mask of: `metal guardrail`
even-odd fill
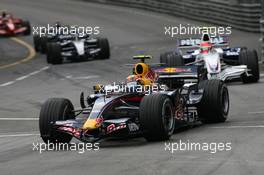
[[[260,3],[238,4],[228,3],[228,1],[216,2],[218,1],[194,0],[85,0],[91,2],[96,2],[110,4],[139,8],[158,12],[165,13],[177,16],[185,17],[190,19],[212,23],[218,25],[232,26],[233,27],[244,31],[255,32],[260,32],[260,26],[259,22],[261,17],[261,7]]]
[[[262,47],[261,52],[261,62],[264,63],[264,17],[261,21],[260,19],[261,29],[260,28],[261,33],[261,39],[260,37],[261,45],[261,49]]]

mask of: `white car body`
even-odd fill
[[[207,71],[207,78],[210,79],[220,79],[223,81],[239,78],[242,74],[246,73],[248,76],[248,69],[246,65],[232,66],[225,65],[225,64],[220,61],[222,60],[221,56],[223,52],[224,51],[220,48],[217,48],[213,49],[207,53],[200,53],[200,51],[199,50],[195,50],[193,54],[197,55],[196,56],[196,61],[193,63],[190,64],[194,64],[202,62],[204,65],[204,67]]]

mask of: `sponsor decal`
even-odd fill
[[[118,126],[114,125],[116,124],[110,124],[108,127],[107,125],[106,133],[108,134],[118,130],[126,128],[126,124],[124,123],[122,123]]]
[[[184,39],[180,40],[180,46],[196,46],[200,45],[201,41],[201,39],[193,39],[189,38],[191,39]],[[218,36],[220,37],[212,37],[210,38],[210,42],[213,44],[217,44],[226,43],[228,42],[228,38],[226,37],[222,37]]]
[[[163,73],[161,72],[175,73],[190,72],[192,72],[192,69],[190,68],[175,68],[167,67],[169,68],[165,68],[157,69],[156,72],[158,72]]]
[[[183,120],[183,116],[184,116],[182,111],[180,110],[178,111],[176,111],[176,113],[175,118],[179,120]]]
[[[62,126],[62,127],[57,128],[62,131],[71,133],[72,135],[76,137],[80,137],[81,133],[81,131],[79,131],[79,130],[75,128]]]

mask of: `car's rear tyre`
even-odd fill
[[[36,52],[39,52],[40,50],[40,36],[36,35],[34,35],[33,38],[34,47]]]
[[[247,74],[242,74],[241,78],[242,78],[243,83],[249,83],[258,82],[259,78],[259,71],[258,56],[256,50],[242,50],[239,55],[239,63],[242,65],[247,65],[247,67],[250,71],[247,72],[250,74],[252,75],[250,76],[245,75]]]
[[[151,94],[149,95],[144,97],[141,102],[140,105],[140,123],[143,130],[143,134],[144,138],[148,141],[155,141],[168,140],[173,133],[175,126],[175,122],[173,105],[170,99],[167,95],[163,94]]]
[[[160,63],[163,63],[164,65],[164,67],[167,61],[166,60],[169,54],[174,53],[172,52],[164,52],[166,53],[161,53],[160,56]]]
[[[47,54],[47,62],[53,64],[62,64],[63,60],[61,53],[61,46],[59,44],[55,43],[49,43],[49,46]]]
[[[42,36],[41,38],[40,36],[40,45],[41,47],[40,52],[44,54],[47,52],[47,46],[48,40],[46,36]]]
[[[160,62],[162,66],[173,67],[175,67],[184,66],[184,62],[183,57],[179,54],[175,52],[166,52],[160,55]],[[159,83],[164,84],[170,89],[176,89],[182,87],[183,83],[183,81],[179,81],[176,79],[172,78],[164,79],[166,78],[159,80]]]
[[[109,43],[107,38],[100,38],[96,39],[98,40],[98,46],[101,50],[98,55],[97,58],[100,59],[109,59],[110,57],[110,48]]]
[[[201,118],[204,123],[214,123],[225,122],[227,118],[229,110],[229,95],[228,90],[226,86],[223,81],[219,80],[204,80],[199,83],[199,88],[203,89],[203,96],[200,103],[198,104],[197,108],[199,117]]]
[[[31,26],[29,21],[23,21],[23,24],[22,25],[27,28],[26,29],[24,32],[24,35],[30,35],[31,33]]]
[[[182,55],[178,54],[180,53],[174,52],[164,52],[166,53],[162,53],[160,56],[160,63],[161,63],[165,66],[171,67],[184,66],[184,61]]]
[[[40,111],[39,120],[39,125],[40,135],[44,142],[47,143],[68,143],[71,141],[72,137],[71,135],[58,131],[53,128],[53,124],[57,121],[62,120],[74,119],[75,118],[74,111],[73,113],[74,108],[70,100],[62,98],[50,98],[43,104]]]
[[[51,56],[52,52],[52,48],[51,43],[47,43],[47,50],[46,57],[47,63],[50,63],[48,64],[52,63],[52,54]]]

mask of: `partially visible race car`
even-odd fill
[[[259,73],[258,56],[256,50],[250,50],[245,47],[229,47],[228,38],[224,36],[210,37],[208,34],[204,34],[201,39],[180,39],[176,51],[162,53],[160,57],[161,64],[162,63],[174,66],[191,65],[204,65],[204,79],[219,79],[225,81],[241,79],[245,83],[257,82],[259,79]],[[173,57],[169,63],[165,61],[167,57]]]
[[[53,64],[62,64],[64,59],[76,60],[85,59],[85,60],[92,59],[106,59],[110,58],[110,48],[108,40],[105,38],[93,38],[89,35],[69,34],[63,34],[60,33],[56,34],[52,34],[41,36],[35,35],[33,39],[34,39],[35,50],[45,54],[46,52],[47,62]],[[56,25],[57,28],[61,28],[63,26]]]
[[[36,52],[40,52],[41,53],[46,54],[47,50],[47,43],[50,42],[56,42],[60,40],[59,38],[64,32],[64,28],[68,28],[70,27],[66,25],[62,25],[60,22],[56,22],[53,26],[50,27],[49,31],[47,31],[43,28],[44,29],[40,29],[39,33],[35,34],[34,33],[33,39],[35,50]]]
[[[110,137],[119,137],[142,136],[148,141],[159,141],[169,139],[173,133],[175,128],[196,124],[201,121],[206,123],[217,122],[223,122],[227,119],[229,108],[229,97],[228,90],[224,83],[220,80],[200,80],[199,67],[195,66],[171,67],[156,65],[150,65],[145,63],[145,59],[149,59],[150,56],[141,55],[133,58],[142,60],[133,66],[133,74],[127,77],[126,82],[118,84],[104,85],[94,85],[94,93],[85,98],[83,93],[81,93],[80,100],[81,108],[76,110],[70,100],[63,98],[50,98],[42,105],[39,118],[39,123],[40,135],[45,143],[69,143],[73,137],[84,142],[93,142]],[[177,89],[168,84],[168,78],[179,83]]]
[[[5,11],[1,13],[0,20],[0,36],[13,36],[21,34],[24,35],[30,35],[31,31],[31,26],[29,21],[25,21],[20,18],[16,18],[11,15],[13,14],[7,13]]]
[[[39,29],[41,30],[37,32],[39,33],[33,35],[33,40],[35,51],[38,52],[45,54],[46,54],[47,50],[47,43],[50,42],[57,42],[58,40],[59,34],[57,34],[55,33],[55,29],[57,30],[61,28],[62,27],[66,27],[68,26],[63,26],[60,22],[56,22],[53,27],[53,28],[49,30],[51,31],[47,31],[43,29]]]

